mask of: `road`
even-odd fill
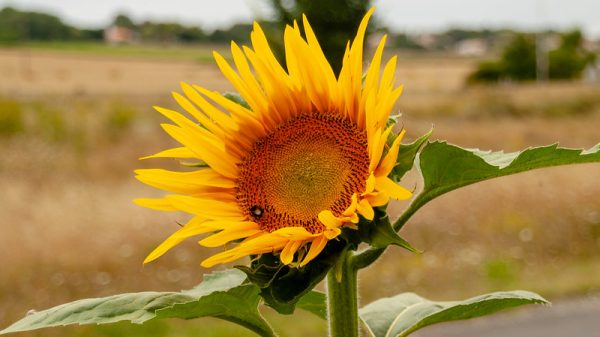
[[[428,327],[414,334],[415,337],[600,337],[600,294],[596,296],[555,302],[552,307],[532,306],[505,313],[500,313],[488,317],[459,322],[454,322]]]

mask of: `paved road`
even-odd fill
[[[493,316],[466,321],[447,323],[425,328],[412,336],[419,337],[600,337],[600,294],[598,296],[555,302],[552,307],[533,306],[505,313],[498,313]]]

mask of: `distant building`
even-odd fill
[[[415,39],[415,41],[417,44],[425,49],[431,50],[436,48],[438,41],[438,36],[434,34],[428,33],[421,33],[423,34],[418,34]]]
[[[488,45],[484,39],[476,38],[471,39],[465,39],[460,41],[456,43],[455,49],[457,54],[461,56],[472,57],[477,57],[485,55],[488,51]]]
[[[114,25],[109,27],[104,30],[104,42],[111,44],[126,44],[135,42],[136,33],[132,29],[124,27]]]
[[[378,46],[381,40],[386,33],[382,32],[375,32],[373,33],[368,35],[367,42],[366,40],[366,45],[369,50],[375,50]],[[386,45],[390,44],[389,43],[389,38],[386,42]]]

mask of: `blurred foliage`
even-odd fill
[[[113,26],[116,26],[128,28],[135,28],[135,24],[134,24],[132,19],[130,19],[127,15],[120,13],[122,14],[117,14],[112,23]]]
[[[104,28],[92,29],[81,29],[67,25],[56,16],[44,13],[21,11],[7,7],[0,11],[0,44],[12,44],[27,41],[103,41],[104,33]],[[243,43],[247,42],[251,28],[251,24],[234,24],[229,28],[216,30],[210,34],[198,27],[188,26],[175,22],[159,22],[145,21],[139,24],[123,13],[119,13],[113,19],[111,25],[129,29],[134,32],[135,40],[139,42],[182,43],[193,43],[208,42],[227,43],[233,40]]]
[[[115,141],[119,140],[121,136],[126,135],[128,130],[131,128],[137,116],[137,110],[132,106],[120,101],[114,101],[108,108],[104,129],[107,131],[106,135],[110,140]]]
[[[0,41],[9,42],[15,42],[21,40],[43,40],[72,39],[76,36],[72,28],[62,23],[58,17],[47,14],[32,12],[22,12],[8,7],[0,10]]]
[[[133,30],[137,35],[137,39],[141,42],[180,43],[198,43],[203,42],[228,43],[233,40],[239,43],[245,43],[249,41],[249,34],[253,26],[248,23],[242,23],[234,24],[228,28],[215,29],[212,33],[208,33],[198,27],[192,26],[188,26],[175,22],[161,22],[145,21],[140,24],[136,24],[132,19],[123,14],[118,14],[113,21],[113,25]]]
[[[15,43],[21,41],[40,41],[63,40],[90,40],[102,38],[102,30],[84,29],[77,29],[62,22],[58,17],[49,14],[34,12],[21,11],[8,7],[0,10],[0,43]]]
[[[411,50],[424,50],[425,48],[421,45],[416,42],[412,37],[404,33],[400,33],[396,34],[391,34],[392,37],[390,42],[392,43],[393,47],[400,49]]]
[[[20,103],[16,101],[7,99],[0,99],[0,136],[9,136],[14,135],[23,131],[24,129],[22,111]]]
[[[525,35],[519,34],[515,38],[505,49],[502,55],[502,67],[503,75],[509,77],[514,80],[528,80],[536,78],[536,46],[533,39]]]
[[[484,272],[489,282],[496,285],[502,285],[509,284],[515,280],[519,272],[518,267],[514,261],[508,258],[499,258],[486,261],[483,265]]]
[[[560,48],[554,50],[549,53],[549,75],[551,79],[569,79],[581,76],[580,75],[587,65],[593,63],[596,59],[596,55],[583,49],[583,36],[580,30],[575,30],[562,35]]]
[[[286,25],[292,25],[295,20],[300,24],[302,23],[302,14],[306,14],[323,50],[335,73],[341,70],[343,56],[347,43],[355,37],[359,24],[371,5],[369,0],[324,0],[320,1],[302,0],[285,1],[281,0],[268,0],[275,13],[276,24],[269,30],[265,29],[270,36],[272,46],[279,60],[284,63],[285,58],[283,52],[283,32]]]
[[[61,110],[41,103],[36,103],[34,106],[34,110],[36,114],[36,132],[41,135],[42,135],[48,140],[58,142],[65,141],[69,135],[69,127],[67,126],[65,113]]]
[[[517,34],[511,42],[507,45],[502,53],[500,60],[494,61],[485,61],[479,64],[478,69],[468,77],[469,82],[496,82],[502,80],[526,81],[536,79],[537,74],[536,51],[536,42],[533,36],[525,34]],[[559,47],[548,52],[548,71],[549,79],[553,80],[572,79],[579,78],[586,66],[594,62],[596,58],[595,54],[583,48],[583,34],[578,30],[560,34],[560,43]]]

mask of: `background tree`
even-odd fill
[[[483,61],[469,78],[469,82],[491,82],[506,79],[519,81],[534,80],[536,76],[536,46],[533,36],[524,34],[517,34],[505,48],[499,61]],[[549,79],[554,80],[574,79],[580,77],[587,65],[594,62],[596,58],[595,54],[586,50],[583,46],[583,36],[580,31],[576,30],[562,34],[560,46],[556,49],[549,51]]]
[[[121,13],[117,15],[113,21],[113,25],[115,26],[127,28],[132,29],[134,29],[136,26],[132,19],[131,19],[126,15],[122,13]]]
[[[504,75],[514,80],[532,80],[536,78],[536,48],[535,41],[532,36],[522,34],[518,34],[508,46],[507,46],[502,54],[501,63]]]
[[[549,55],[549,76],[553,79],[569,79],[579,77],[587,65],[595,61],[596,57],[593,53],[586,51],[583,47],[583,36],[580,30],[575,30],[562,35],[561,40],[561,44],[559,48],[550,52]]]
[[[76,29],[65,24],[57,17],[52,15],[34,12],[28,12],[16,10],[12,8],[8,7],[0,10],[0,42],[9,42],[28,41],[32,40],[36,41],[51,40],[70,40],[76,37]]]

